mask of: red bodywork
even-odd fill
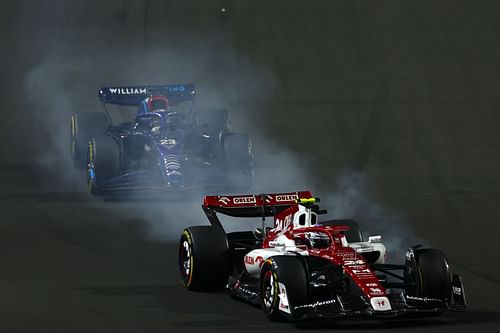
[[[262,244],[262,248],[272,248],[272,243],[278,237],[283,235],[292,240],[298,240],[306,238],[306,233],[316,232],[330,236],[330,244],[328,247],[319,249],[313,248],[308,248],[309,256],[315,256],[330,261],[335,265],[343,267],[344,271],[348,274],[365,295],[370,298],[375,297],[386,296],[385,290],[372,270],[364,258],[351,247],[343,245],[344,232],[350,229],[346,225],[328,226],[318,224],[313,226],[294,228],[293,219],[295,213],[298,212],[298,204],[295,204],[275,216],[275,228],[270,230]]]
[[[296,200],[300,198],[309,198],[313,196],[310,191],[298,191],[300,192],[295,192],[271,194],[266,194],[263,198],[259,195],[250,194],[248,195],[226,196],[216,195],[218,196],[205,196],[203,204],[206,207],[235,208],[246,208],[268,206],[293,205],[296,204]]]
[[[294,228],[293,220],[294,216],[299,210],[297,199],[313,198],[310,191],[260,195],[214,196],[208,196],[204,198],[203,206],[218,211],[236,211],[241,208],[250,209],[255,208],[255,217],[259,216],[260,208],[264,206],[288,206],[275,216],[275,229],[270,229],[260,248],[270,248],[275,247],[273,243],[278,237],[285,236],[289,239],[296,240],[306,238],[306,233],[317,232],[325,234],[330,238],[329,246],[324,248],[307,248],[309,256],[319,257],[329,261],[335,265],[343,267],[344,271],[368,298],[386,296],[385,290],[364,258],[349,246],[344,246],[343,239],[345,240],[344,232],[350,229],[347,225],[327,226],[318,224],[311,226]]]

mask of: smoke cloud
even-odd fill
[[[207,63],[197,63],[195,67],[189,59],[196,59],[194,55],[179,55],[160,50],[151,52],[147,62],[151,66],[130,66],[117,81],[121,84],[154,83],[168,83],[159,79],[164,76],[172,78],[174,82],[195,82],[198,88],[197,105],[203,107],[224,107],[230,110],[235,130],[250,131],[254,139],[255,165],[255,183],[250,191],[254,193],[284,192],[309,189],[322,194],[322,206],[329,208],[331,218],[351,218],[359,222],[365,234],[382,234],[389,251],[401,254],[409,246],[415,243],[416,239],[410,226],[401,214],[376,202],[369,196],[366,175],[361,172],[349,170],[340,173],[333,190],[325,190],[325,184],[320,187],[312,169],[317,161],[313,156],[305,156],[271,139],[267,134],[268,128],[252,128],[252,119],[255,114],[248,110],[247,102],[257,95],[263,101],[267,98],[272,98],[272,76],[263,69],[247,63],[247,68],[242,70],[246,82],[230,89],[234,77],[220,78],[218,85],[211,84],[212,77]],[[65,62],[58,58],[49,57],[30,72],[26,80],[27,90],[36,92],[29,97],[38,105],[38,117],[45,131],[39,133],[38,138],[48,143],[36,162],[42,170],[58,170],[49,177],[44,176],[46,189],[69,191],[85,191],[85,179],[82,173],[73,169],[69,153],[69,118],[72,112],[99,109],[96,91],[100,85],[108,84],[110,80],[88,79],[93,64],[82,60],[76,64]],[[200,207],[204,193],[198,192],[178,199],[174,198],[175,203],[142,200],[134,203],[148,229],[146,233],[150,239],[174,241],[185,226],[208,223]],[[223,218],[228,230],[239,230],[258,226],[259,220],[233,223]],[[267,82],[264,88],[260,82]],[[160,76],[158,72],[168,73]],[[161,65],[165,61],[169,66]]]
[[[88,37],[94,33],[105,33],[105,29],[95,27],[86,32],[80,32],[86,39],[77,47],[72,36],[54,31],[43,31],[40,36],[45,36],[50,43],[26,77],[25,84],[32,107],[33,122],[37,124],[31,149],[45,191],[82,192],[86,190],[84,174],[73,169],[69,152],[69,121],[71,113],[102,110],[96,97],[99,86],[180,83],[194,83],[197,89],[196,108],[225,108],[230,111],[234,130],[251,134],[254,142],[256,183],[250,191],[254,193],[264,193],[307,190],[322,194],[322,205],[329,209],[333,218],[352,218],[359,221],[366,234],[382,234],[390,251],[399,251],[416,241],[412,230],[401,214],[374,201],[369,195],[365,174],[354,171],[346,171],[340,174],[333,190],[317,178],[314,171],[320,157],[296,151],[282,140],[278,141],[270,135],[273,131],[268,120],[275,116],[272,103],[280,87],[273,71],[255,63],[230,47],[225,35],[219,31],[197,32],[191,36],[189,32],[174,31],[163,39],[154,35],[151,27],[147,46],[142,38],[112,43],[117,37],[116,30],[96,41]],[[164,201],[140,200],[133,203],[90,203],[127,217],[134,216],[143,221],[146,229],[145,235],[150,239],[171,241],[178,239],[183,227],[208,223],[200,206],[204,193],[200,192],[177,198],[170,197]],[[249,228],[260,221],[231,224],[234,228]],[[62,8],[60,16],[67,12]],[[44,44],[43,38],[37,43]]]
[[[385,206],[371,197],[366,174],[360,171],[351,170],[345,169],[338,177],[334,191],[323,196],[322,201],[324,207],[328,209],[329,213],[329,218],[338,219],[348,218],[358,222],[364,235],[365,241],[371,235],[381,235],[384,243],[388,250],[390,262],[401,262],[408,247],[418,244],[424,243],[417,238],[410,224],[402,213],[394,209]]]

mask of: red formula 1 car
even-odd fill
[[[204,198],[203,208],[212,226],[197,226],[186,228],[181,236],[179,250],[179,264],[181,276],[185,286],[191,290],[220,290],[224,288],[234,297],[256,304],[260,304],[269,318],[275,320],[284,319],[304,319],[314,317],[339,317],[351,315],[369,315],[383,317],[397,316],[407,313],[435,314],[450,310],[464,310],[466,306],[464,290],[460,276],[453,274],[443,253],[439,250],[416,246],[408,249],[404,263],[400,265],[386,264],[386,248],[381,242],[381,236],[371,236],[365,242],[357,223],[351,220],[337,220],[319,221],[318,216],[326,212],[317,205],[319,200],[306,191],[292,193],[228,196],[208,196]],[[262,226],[252,231],[225,232],[216,213],[237,217],[262,217]],[[264,218],[274,216],[274,228],[266,227]]]

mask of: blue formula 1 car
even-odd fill
[[[248,134],[232,132],[228,111],[221,109],[211,109],[200,112],[193,111],[194,99],[194,84],[178,85],[115,87],[104,87],[99,90],[99,97],[106,112],[84,112],[74,113],[71,118],[71,152],[74,165],[78,168],[86,170],[89,192],[95,195],[113,195],[123,193],[150,192],[159,192],[200,187],[224,188],[232,190],[249,188],[253,180],[252,146]],[[112,112],[111,107],[115,108],[117,112]]]

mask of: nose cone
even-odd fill
[[[184,184],[184,178],[183,174],[179,171],[175,170],[171,171],[167,171],[166,176],[167,174],[167,185],[177,187],[183,186]]]

